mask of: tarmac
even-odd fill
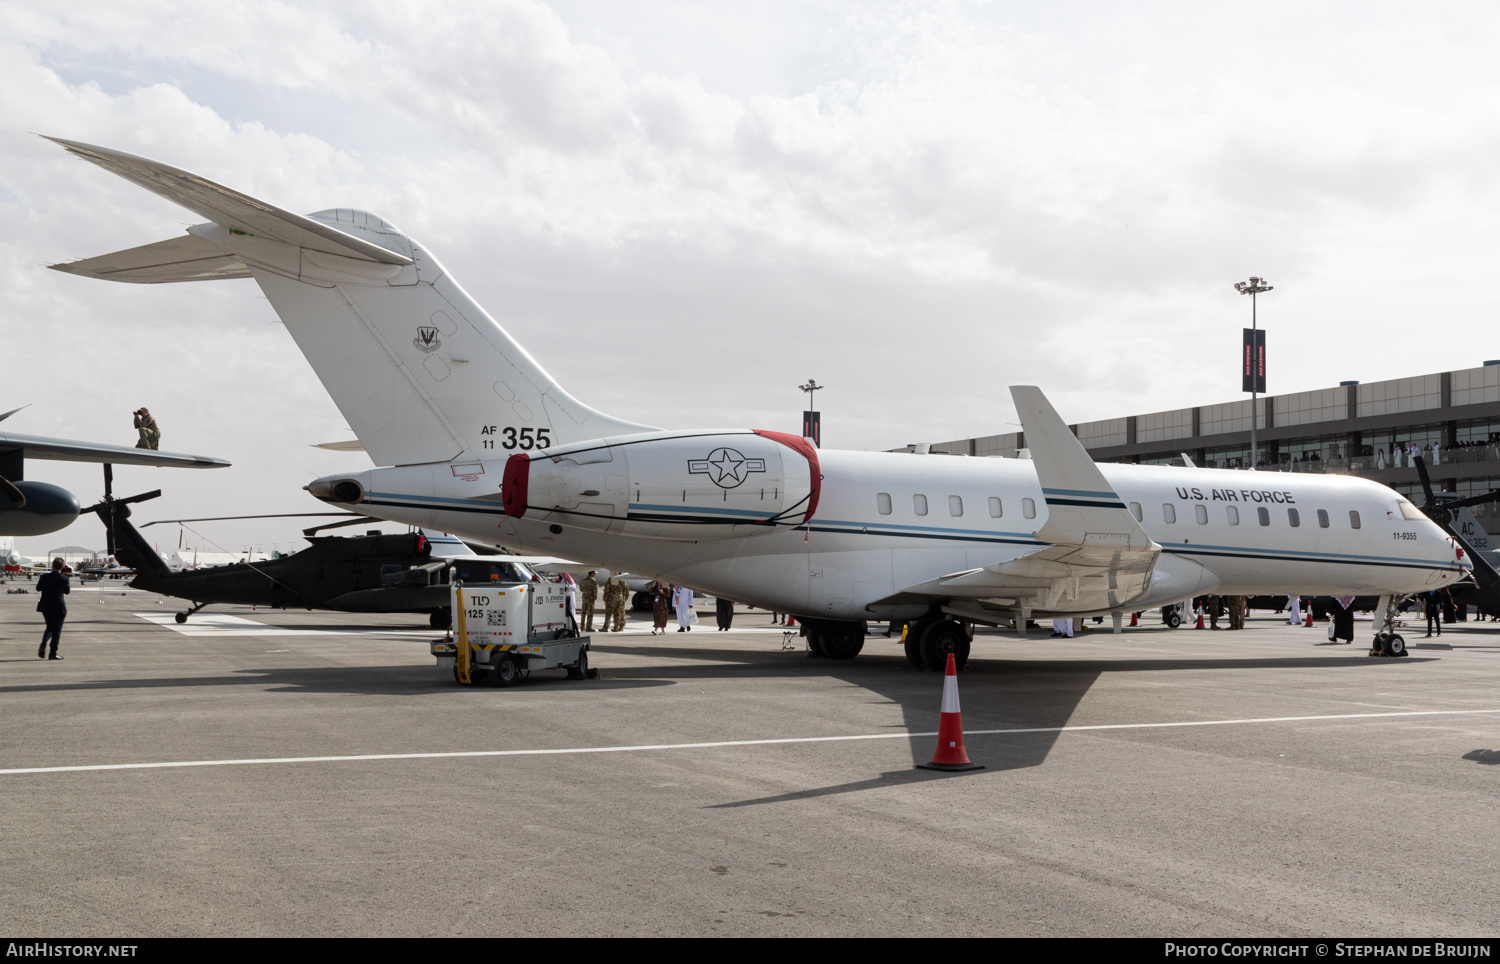
[[[969,756],[986,769],[957,775],[914,769],[934,752],[942,676],[909,667],[896,640],[873,635],[853,662],[813,659],[760,613],[740,613],[732,633],[715,632],[708,612],[693,632],[652,638],[635,616],[627,633],[593,635],[594,681],[540,672],[518,688],[460,687],[428,655],[426,618],[211,608],[176,626],[172,601],[107,585],[74,589],[59,663],[35,658],[42,626],[33,595],[0,595],[0,931],[24,937],[556,935],[696,935],[1493,936],[1500,868],[1496,805],[1500,779],[1500,623],[1453,623],[1434,640],[1408,630],[1409,659],[1367,657],[1368,621],[1351,647],[1259,612],[1244,632],[1164,628],[1154,617],[1118,636],[1106,624],[1073,640],[981,633],[959,681]]]

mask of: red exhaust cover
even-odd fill
[[[810,481],[810,491],[803,523],[810,522],[814,515],[819,501],[822,477],[821,468],[816,449],[805,439],[791,434],[766,430],[753,430],[755,434],[775,441],[801,454],[809,464],[811,476]]]
[[[529,487],[529,455],[522,453],[518,453],[509,457],[506,463],[502,479],[502,505],[507,516],[518,518],[524,516],[528,505]]]

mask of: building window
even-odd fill
[[[1036,515],[1035,501],[1031,498],[1023,498],[1022,502],[1023,508],[1023,516],[1027,519],[1034,519]]]
[[[1208,521],[1208,513],[1206,505],[1200,504],[1196,504],[1194,510],[1197,523],[1201,525],[1206,525]]]
[[[1318,524],[1320,528],[1329,528],[1330,524],[1329,516],[1327,511],[1320,508],[1317,512]]]
[[[1231,526],[1238,526],[1240,522],[1238,510],[1236,506],[1226,506],[1226,511],[1228,522]]]
[[[1259,524],[1262,526],[1270,526],[1270,520],[1269,511],[1267,507],[1262,506],[1257,508],[1257,513]]]
[[[927,497],[921,493],[914,496],[914,511],[917,516],[926,516],[928,512],[928,508]]]
[[[1137,502],[1132,502],[1128,504],[1130,512],[1137,522],[1143,522],[1143,510],[1141,504]]]
[[[1289,507],[1287,511],[1289,524],[1292,527],[1300,527],[1300,515],[1298,509]]]
[[[886,493],[877,493],[877,511],[883,515],[890,515],[892,512],[892,500],[890,494]]]
[[[1168,503],[1162,505],[1163,513],[1164,522],[1171,524],[1176,522],[1176,517],[1175,508],[1173,504]]]
[[[988,502],[989,513],[992,518],[1001,518],[1003,513],[1002,503],[1000,498],[996,497],[989,497]]]
[[[1350,510],[1349,514],[1351,529],[1361,529],[1361,522],[1359,514],[1357,510]]]
[[[948,498],[948,505],[951,517],[961,517],[963,514],[963,505],[961,497],[956,495],[950,495]]]

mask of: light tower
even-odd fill
[[[1257,430],[1258,416],[1256,408],[1258,394],[1265,391],[1265,334],[1258,329],[1256,295],[1273,290],[1273,286],[1266,284],[1263,278],[1252,276],[1248,282],[1238,282],[1233,285],[1239,293],[1251,295],[1252,301],[1252,328],[1244,330],[1242,350],[1242,390],[1252,393],[1250,468],[1256,468],[1258,459]]]
[[[815,399],[815,392],[826,387],[816,383],[815,379],[810,378],[807,383],[798,388],[809,396],[808,409],[803,414],[803,438],[811,438],[815,447],[821,448],[820,413],[816,410]]]

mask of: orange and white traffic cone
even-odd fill
[[[1200,630],[1205,628],[1205,623],[1203,614],[1201,610],[1199,610],[1196,619],[1195,628]]]
[[[932,762],[925,764],[917,764],[918,768],[946,771],[958,771],[984,769],[982,765],[972,763],[967,756],[964,745],[958,692],[955,660],[951,652],[947,657],[937,747]]]
[[[1131,627],[1135,627],[1139,626],[1139,612],[1132,612],[1131,619],[1129,624]]]

